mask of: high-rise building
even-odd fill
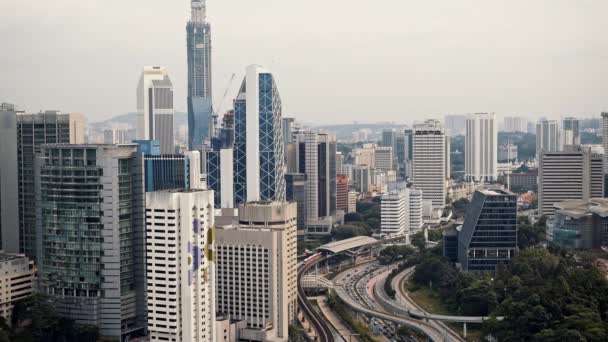
[[[369,186],[372,182],[372,178],[371,171],[370,167],[366,165],[357,165],[353,167],[353,184],[355,188],[360,192],[366,192],[369,190]]]
[[[432,200],[433,208],[441,209],[445,206],[446,198],[446,134],[440,122],[436,120],[428,120],[423,124],[414,125],[413,140],[412,181],[415,188],[422,191],[424,200]]]
[[[97,326],[101,336],[121,340],[145,333],[147,313],[146,307],[145,218],[145,208],[143,169],[143,158],[135,145],[104,145],[48,144],[40,147],[40,153],[36,156],[35,185],[36,203],[35,207],[40,291],[50,297],[57,311],[61,316],[72,319],[77,323]]]
[[[445,115],[444,118],[445,129],[449,130],[449,134],[454,136],[461,135],[465,134],[466,126],[466,115]]]
[[[235,206],[251,201],[268,200],[276,200],[281,201],[285,199],[284,152],[282,132],[281,101],[273,75],[255,64],[247,68],[246,74],[234,103],[235,113],[234,173],[234,180]]]
[[[187,53],[188,75],[188,93],[187,97],[188,111],[188,144],[189,150],[197,150],[201,148],[205,140],[211,136],[212,125],[211,125],[213,113],[212,106],[211,49],[211,43],[210,26],[206,19],[206,0],[191,0],[191,19],[187,24]]]
[[[147,293],[148,329],[151,341],[200,342],[214,342],[215,308],[215,280],[212,249],[214,220],[212,191],[204,190],[168,190],[146,193],[147,263]]]
[[[352,213],[356,212],[356,205],[358,197],[358,193],[355,191],[349,191],[348,196],[348,208],[347,213]]]
[[[36,219],[35,215],[36,207],[34,172],[34,166],[35,154],[42,144],[52,144],[59,143],[80,144],[84,143],[84,117],[80,114],[64,114],[58,111],[46,111],[36,114],[17,113],[18,174],[19,206],[18,214],[19,218],[19,250],[30,258],[36,261]]]
[[[4,318],[7,322],[11,322],[13,308],[15,303],[31,295],[35,292],[36,273],[36,269],[32,260],[21,254],[10,254],[2,252],[0,255],[0,281],[3,291],[0,291],[0,317]]]
[[[567,146],[564,151],[549,152],[545,151],[541,153],[539,161],[538,182],[538,203],[539,215],[553,215],[555,210],[554,203],[577,199],[584,200],[603,196],[604,180],[602,167],[603,155],[593,153],[590,147],[580,146]]]
[[[536,155],[538,160],[542,151],[550,152],[554,152],[559,151],[560,144],[559,131],[559,126],[557,121],[553,120],[540,120],[536,125]]]
[[[580,145],[579,119],[572,117],[568,117],[563,119],[562,142],[562,146],[573,145]]]
[[[602,143],[604,150],[603,162],[604,182],[605,182],[604,197],[608,197],[608,112],[601,112],[602,118]]]
[[[207,184],[210,189],[214,190],[214,200],[216,208],[234,208],[234,183],[233,163],[234,157],[233,142],[234,138],[232,134],[225,134],[223,138],[213,138],[211,148],[204,151],[205,168],[205,172],[207,176]]]
[[[499,263],[509,262],[515,255],[517,251],[517,195],[504,190],[476,190],[466,215],[464,223],[458,235],[458,259],[463,270],[475,272],[493,272]]]
[[[286,201],[293,202],[297,203],[297,227],[300,229],[304,229],[306,225],[306,179],[306,174],[302,173],[288,173],[285,175],[286,181]]]
[[[506,116],[508,117],[504,117],[503,125],[503,129],[501,129],[505,132],[513,133],[518,132],[527,132],[527,129],[528,121],[525,117],[517,116]]]
[[[349,183],[349,179],[346,175],[338,174],[336,178],[336,208],[339,210],[343,210],[346,214],[348,211],[348,203]]]
[[[480,113],[468,115],[466,122],[465,151],[465,181],[481,181],[490,182],[497,180],[497,128],[494,114]]]
[[[306,204],[305,208],[306,218],[306,224],[311,224],[320,219],[325,217],[334,216],[336,211],[336,174],[335,163],[336,145],[335,138],[331,134],[312,132],[309,131],[297,136],[297,142],[296,159],[298,172],[306,175]]]
[[[342,174],[342,166],[344,162],[344,155],[341,153],[343,152],[336,152],[335,157],[335,163],[336,173],[338,174]]]
[[[130,142],[129,133],[129,131],[125,129],[109,129],[103,131],[104,139],[103,143],[106,144],[125,144]]]
[[[381,225],[380,229],[381,233],[389,235],[402,234],[407,233],[409,224],[408,200],[406,191],[403,189],[389,189],[387,193],[383,194],[381,198]]]
[[[518,149],[517,145],[513,144],[505,144],[498,146],[498,161],[504,162],[507,161],[512,161],[518,159]]]
[[[156,140],[135,140],[134,143],[138,144],[138,151],[144,155],[145,192],[149,192],[173,189],[202,189],[200,170],[200,153],[197,151],[188,151],[183,154],[160,154],[160,143]]]
[[[20,253],[20,240],[19,215],[15,214],[19,212],[18,154],[17,127],[17,112],[12,104],[2,103],[0,106],[0,160],[3,160],[0,164],[0,247],[3,251],[10,253]]]
[[[393,170],[393,147],[376,147],[374,155],[375,160],[374,162],[375,168],[380,170],[387,171]]]
[[[241,339],[260,341],[272,340],[287,341],[289,324],[296,318],[297,303],[296,280],[297,276],[296,233],[296,204],[283,202],[257,202],[243,205],[239,209],[238,225],[216,229],[215,247],[217,257],[216,261],[217,279],[216,286],[217,311],[229,315],[234,320],[247,320],[248,331],[241,332]]]
[[[419,231],[423,228],[424,224],[423,217],[423,200],[422,191],[410,188],[407,189],[408,193],[409,225],[409,233],[413,234]]]
[[[157,66],[146,66],[142,72],[137,89],[137,140],[159,140],[162,154],[171,154],[175,152],[174,143],[174,127],[173,86],[167,72],[166,68]]]
[[[286,150],[288,145],[295,142],[293,131],[293,127],[295,123],[295,119],[294,118],[284,117],[286,118],[282,118],[282,125],[284,144]]]
[[[396,130],[392,129],[384,129],[382,132],[382,142],[381,146],[386,147],[394,147]]]

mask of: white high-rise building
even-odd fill
[[[147,254],[148,330],[152,341],[199,342],[214,342],[215,308],[215,286],[212,244],[213,238],[211,230],[214,225],[213,192],[205,190],[168,190],[146,193]]]
[[[201,153],[198,151],[185,151],[183,154],[189,158],[189,177],[190,177],[189,181],[190,189],[205,189],[206,185],[201,181]]]
[[[375,148],[374,157],[375,158],[374,163],[376,169],[380,169],[384,171],[388,171],[393,170],[393,147],[387,146],[384,146]]]
[[[497,180],[497,129],[494,113],[476,113],[468,116],[466,120],[465,153],[465,180],[478,182],[483,181],[489,182]]]
[[[171,154],[175,152],[174,143],[174,116],[173,93],[173,86],[167,72],[166,68],[157,66],[146,66],[142,72],[137,89],[137,139],[142,140],[160,140],[161,154]]]
[[[553,120],[541,120],[536,125],[536,153],[537,159],[540,157],[541,151],[550,152],[554,152],[559,151],[560,147],[559,126],[557,121]]]
[[[348,213],[352,213],[356,212],[356,202],[357,204],[358,193],[355,191],[349,191],[348,196]]]
[[[437,209],[441,209],[445,206],[446,198],[446,171],[448,159],[446,157],[446,135],[441,123],[437,120],[428,120],[423,124],[414,125],[413,140],[412,181],[415,188],[422,191],[424,200],[432,200],[433,207]]]
[[[417,232],[422,229],[424,224],[423,219],[423,200],[422,191],[414,189],[409,188],[407,189],[408,193],[409,227],[409,233],[413,234]]]
[[[254,202],[239,206],[238,226],[226,226],[216,230],[215,247],[216,252],[217,282],[216,293],[217,303],[216,310],[236,320],[245,320],[248,328],[240,333],[241,339],[257,341],[288,341],[288,325],[296,318],[297,304],[297,250],[297,209],[296,203],[278,202]]]
[[[562,142],[562,151],[564,146],[573,145],[580,145],[579,119],[572,117],[568,117],[563,119]]]
[[[508,117],[504,117],[503,126],[503,131],[506,132],[512,133],[519,132],[527,132],[527,126],[528,122],[526,118],[525,117],[517,116],[506,116]]]
[[[409,223],[408,200],[406,191],[403,189],[393,189],[395,188],[387,190],[389,191],[381,196],[381,233],[389,235],[402,234],[407,233]]]

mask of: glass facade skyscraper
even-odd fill
[[[241,86],[234,104],[235,114],[234,171],[234,190],[235,196],[234,205],[237,206],[250,201],[270,201],[274,200],[281,201],[285,200],[284,155],[283,139],[282,134],[281,101],[272,73],[254,65],[247,68],[246,76]]]
[[[192,0],[191,5],[191,19],[187,25],[187,53],[188,75],[188,142],[189,150],[195,150],[201,147],[205,139],[210,136],[212,113],[211,56],[211,49],[210,26],[206,21],[206,0]]]

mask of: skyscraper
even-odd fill
[[[80,144],[84,143],[84,118],[79,114],[65,114],[58,111],[47,111],[36,114],[17,113],[18,170],[19,200],[19,219],[20,251],[36,261],[36,219],[35,214],[36,206],[34,172],[34,166],[35,154],[42,144],[52,144],[59,143]]]
[[[17,112],[12,104],[2,103],[0,106],[0,160],[3,160],[0,164],[0,227],[1,249],[9,253],[20,253],[20,241],[19,216],[15,214],[19,212],[18,161],[17,128]]]
[[[201,147],[205,139],[210,137],[211,133],[212,109],[212,89],[211,66],[211,48],[210,25],[206,21],[206,0],[191,0],[191,19],[188,23],[186,28],[187,32],[187,53],[188,75],[188,142],[189,150],[195,150]]]
[[[458,235],[458,259],[464,271],[481,272],[494,272],[498,263],[507,262],[514,257],[517,250],[517,195],[504,190],[478,190],[474,193],[471,205],[466,214],[464,223]]]
[[[253,336],[247,340],[272,341],[287,341],[289,324],[296,318],[297,305],[296,280],[297,270],[296,241],[297,237],[296,222],[296,203],[276,202],[258,202],[245,204],[238,209],[238,225],[224,227],[217,229],[215,238],[217,281],[216,286],[217,311],[229,315],[233,320],[247,320],[247,336]]]
[[[174,143],[174,132],[173,128],[174,124],[173,87],[168,75],[165,67],[152,66],[144,68],[138,84],[137,93],[137,109],[138,113],[137,130],[137,139],[142,140],[158,140],[160,143],[160,150],[162,154],[171,154],[175,152]]]
[[[214,200],[216,208],[234,208],[234,188],[233,183],[234,181],[233,164],[234,156],[233,143],[234,137],[230,128],[230,134],[226,134],[223,138],[213,138],[211,148],[208,148],[203,151],[204,165],[204,171],[207,175],[207,184],[210,189],[214,190]]]
[[[215,281],[212,246],[213,240],[212,230],[214,223],[212,191],[202,190],[183,191],[179,189],[146,193],[147,255],[147,290],[148,328],[152,341],[199,342],[214,342],[215,290]]]
[[[251,201],[268,200],[276,200],[281,201],[285,200],[284,152],[282,132],[281,101],[273,74],[255,65],[247,67],[246,74],[234,103],[235,115],[234,173],[235,206]]]
[[[562,146],[575,145],[580,145],[579,119],[572,117],[568,117],[563,120],[563,125],[562,138],[563,136]]]
[[[391,235],[400,234],[405,234],[408,230],[409,222],[408,199],[405,189],[394,188],[390,188],[387,193],[384,193],[381,198],[381,225],[380,229],[383,234]]]
[[[540,156],[539,163],[538,186],[538,205],[539,215],[553,215],[555,208],[553,204],[568,200],[598,198],[603,196],[604,180],[602,167],[603,159],[602,154],[595,154],[589,146],[566,146],[565,150],[551,152],[543,151]]]
[[[433,208],[441,209],[445,206],[446,198],[446,166],[447,162],[446,153],[446,133],[438,120],[428,120],[423,124],[414,125],[413,140],[412,180],[414,188],[422,190],[423,200],[432,200]]]
[[[602,120],[602,144],[604,149],[603,164],[603,169],[605,182],[604,197],[608,197],[608,112],[601,112]]]
[[[374,162],[375,168],[380,170],[387,171],[393,170],[393,147],[387,146],[389,147],[376,147],[374,154]]]
[[[560,147],[559,128],[558,122],[554,120],[540,120],[536,125],[536,153],[537,159],[540,157],[541,151],[552,152],[559,151]]]
[[[525,117],[517,116],[508,116],[504,118],[503,131],[512,133],[517,132],[527,132],[527,126],[528,122]]]
[[[336,180],[337,180],[336,185],[336,207],[338,210],[342,210],[346,213],[348,213],[348,204],[349,182],[349,177],[343,174],[338,174]]]
[[[97,325],[101,336],[121,340],[145,332],[147,313],[146,306],[145,219],[144,206],[143,158],[135,145],[104,145],[48,144],[40,147],[40,152],[36,157],[35,177],[36,203],[35,207],[40,291],[51,298],[58,313],[64,317],[74,319],[77,324]]]
[[[466,122],[465,151],[465,181],[483,181],[490,182],[496,180],[497,176],[497,129],[494,114],[480,113],[468,115]]]

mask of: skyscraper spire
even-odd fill
[[[191,21],[195,23],[205,23],[206,21],[206,0],[192,0],[191,5]]]

